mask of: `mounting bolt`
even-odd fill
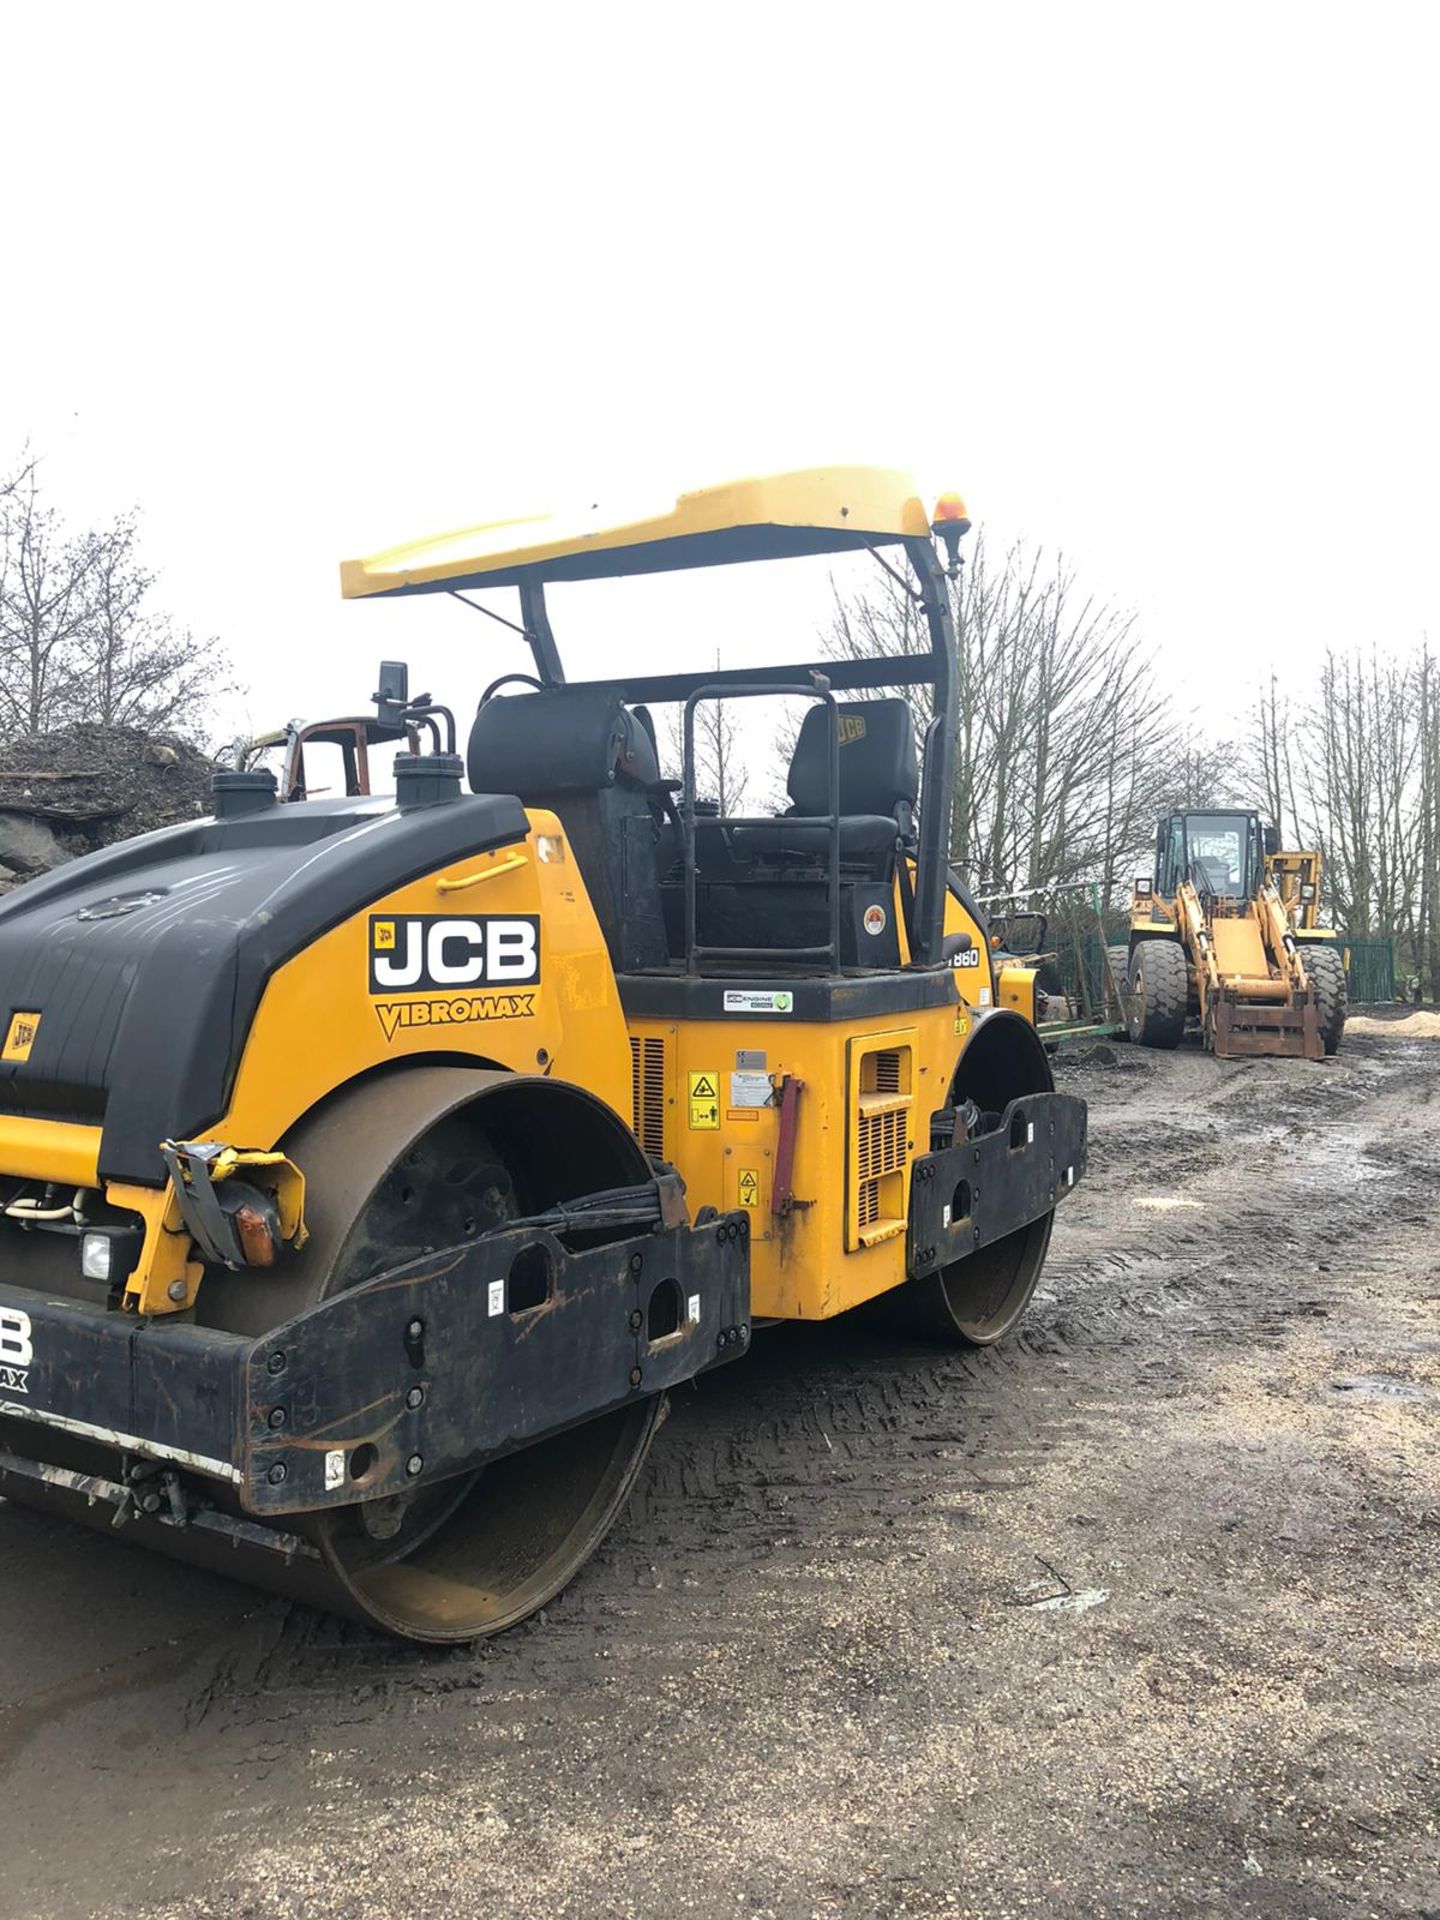
[[[288,1470],[284,1462],[276,1462],[268,1471],[267,1477],[269,1484],[277,1486],[283,1483],[288,1478]]]
[[[637,1251],[629,1257],[629,1269],[631,1273],[637,1275],[643,1270],[643,1256]]]
[[[643,1325],[643,1314],[637,1309],[630,1312],[628,1324],[632,1332],[639,1332]]]
[[[178,1304],[184,1302],[188,1296],[189,1289],[186,1281],[182,1279],[171,1282],[167,1290],[168,1298],[173,1302]]]
[[[272,1375],[277,1375],[285,1370],[287,1363],[287,1355],[282,1351],[277,1350],[270,1354],[267,1361],[267,1371]]]
[[[425,1329],[424,1321],[417,1317],[409,1322],[406,1329],[406,1339],[411,1342],[418,1342],[423,1336]]]
[[[406,1395],[406,1406],[411,1410],[418,1409],[423,1402],[425,1396],[423,1387],[417,1385],[410,1388]]]
[[[143,1512],[147,1514],[153,1514],[159,1511],[162,1504],[160,1495],[156,1492],[152,1491],[145,1494],[141,1499],[139,1503]]]
[[[643,1376],[642,1371],[639,1367],[635,1367],[630,1371],[629,1378],[630,1385],[637,1388],[641,1385]]]
[[[267,1418],[268,1427],[272,1430],[282,1429],[286,1424],[287,1418],[286,1410],[282,1407],[278,1406],[271,1409]]]
[[[416,1477],[423,1471],[424,1465],[423,1456],[417,1453],[410,1456],[406,1463],[406,1472],[409,1477]]]

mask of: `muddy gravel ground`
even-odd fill
[[[1440,1098],[1440,1037],[1384,1020],[1359,1028],[1327,1066],[1102,1050],[1063,1069],[1092,1105],[1091,1174],[1064,1208],[1040,1294],[1020,1334],[983,1355],[931,1350],[848,1325],[772,1332],[749,1359],[679,1396],[631,1508],[598,1558],[541,1619],[471,1652],[415,1651],[0,1505],[0,1913],[70,1916],[603,1916],[1363,1916],[1440,1915]]]

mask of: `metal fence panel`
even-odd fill
[[[1357,1003],[1375,1003],[1395,1000],[1396,995],[1394,944],[1390,938],[1341,937],[1343,954],[1349,982],[1349,999]]]

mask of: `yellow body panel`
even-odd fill
[[[1246,911],[1243,915],[1232,917],[1216,915],[1212,920],[1210,929],[1219,975],[1227,984],[1238,979],[1269,982],[1271,972],[1260,927],[1253,911]]]
[[[551,1072],[584,1086],[624,1115],[629,1110],[630,1066],[623,1019],[608,954],[585,888],[554,813],[531,809],[526,862],[515,865],[515,848],[456,862],[377,900],[309,945],[272,976],[253,1022],[229,1107],[207,1136],[247,1147],[272,1146],[322,1097],[371,1070],[398,1061],[449,1056],[526,1073]],[[457,881],[477,885],[488,858],[496,870],[482,890],[485,914],[539,914],[543,930],[543,968],[538,986],[511,993],[491,987],[482,992],[398,994],[376,1000],[368,991],[370,922],[410,914],[468,910],[454,899]],[[535,843],[541,836],[565,857],[539,860]]]
[[[910,1163],[928,1150],[930,1114],[945,1105],[968,1023],[961,1008],[951,1005],[884,1018],[818,1023],[769,1018],[684,1021],[632,1020],[637,1128],[648,1150],[675,1163],[686,1182],[689,1205],[747,1209],[751,1222],[752,1307],[756,1318],[822,1319],[833,1316],[904,1281]],[[903,1165],[881,1175],[882,1233],[867,1240],[856,1218],[862,1102],[868,1100],[873,1128],[876,1100],[906,1122],[886,1128],[892,1144],[903,1137]],[[776,1164],[781,1142],[780,1096],[787,1076],[798,1080],[791,1210],[776,1213]],[[904,1097],[891,1100],[883,1089],[866,1093],[860,1084],[864,1055],[910,1049]],[[715,1121],[708,1102],[691,1102],[695,1081],[716,1088]]]
[[[995,969],[985,930],[952,889],[946,893],[944,932],[947,938],[962,933],[970,935],[971,945],[966,953],[958,955],[952,963],[956,984],[963,1002],[971,1008],[987,1009],[997,1004]]]
[[[0,1117],[0,1173],[51,1181],[63,1186],[93,1188],[97,1185],[101,1129],[80,1124],[7,1115]]]
[[[1038,969],[1012,963],[1001,968],[998,979],[998,1004],[1017,1012],[1032,1025],[1038,1025]]]
[[[596,515],[571,519],[544,513],[481,524],[387,549],[375,555],[341,563],[342,594],[351,598],[453,583],[511,585],[522,571],[536,578],[600,578],[624,573],[758,558],[754,538],[757,531],[789,530],[793,538],[772,537],[764,550],[767,557],[843,550],[869,542],[928,536],[929,518],[912,475],[900,471],[844,467],[804,470],[763,478],[745,479],[686,493],[663,511],[607,523]],[[706,541],[701,548],[664,548],[663,542]]]

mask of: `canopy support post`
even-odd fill
[[[546,685],[559,686],[565,684],[565,676],[546,608],[543,583],[533,575],[522,575],[519,582],[520,603],[525,634],[532,650],[540,679]]]

